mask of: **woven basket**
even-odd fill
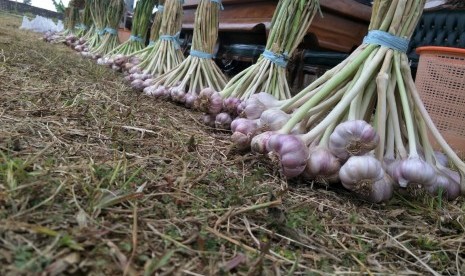
[[[423,102],[432,119],[443,136],[450,145],[461,157],[465,157],[465,49],[457,48],[429,46],[421,47],[416,50],[420,56],[416,78],[416,86]],[[433,147],[438,148],[437,144]]]

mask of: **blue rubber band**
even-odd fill
[[[110,34],[113,35],[117,35],[118,33],[118,31],[116,29],[108,27],[107,26],[104,30],[105,32]]]
[[[210,59],[214,58],[214,55],[209,53],[204,52],[195,50],[190,50],[190,55],[196,57],[204,59]]]
[[[158,12],[162,13],[164,10],[164,5],[158,5],[157,9],[158,9],[157,13]]]
[[[130,40],[138,42],[144,43],[144,39],[140,37],[135,35],[131,35],[130,38]]]
[[[364,39],[363,43],[368,44],[373,44],[387,47],[391,49],[406,53],[408,50],[409,42],[411,42],[407,39],[393,35],[387,32],[377,30],[373,30],[368,32],[368,34]]]
[[[275,53],[271,51],[267,50],[265,50],[262,54],[264,58],[268,59],[269,60],[277,65],[281,67],[286,67],[288,62],[288,56],[286,53],[282,54]]]
[[[222,0],[211,0],[209,1],[214,2],[218,4],[220,9],[220,10],[224,10],[224,7],[222,3]]]
[[[153,46],[155,43],[155,41],[151,40],[150,39],[148,46]]]
[[[78,24],[75,28],[81,30],[86,30],[89,28],[87,26],[81,23],[82,24]]]
[[[103,36],[105,33],[105,29],[96,29],[96,31],[99,36]]]
[[[174,35],[162,35],[158,38],[161,40],[172,41],[174,44],[176,49],[180,49],[180,42],[179,40],[180,32],[179,32]]]

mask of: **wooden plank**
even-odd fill
[[[371,8],[352,0],[320,0],[321,7],[323,12],[323,19],[317,14],[307,33],[315,35],[321,48],[337,51],[345,52],[349,52],[361,43],[365,34],[366,34],[371,14]],[[271,24],[271,20],[278,1],[270,0],[222,0],[226,10],[220,11],[220,24],[219,28],[220,32],[252,32],[264,29],[258,27],[264,25],[268,31]],[[192,30],[194,21],[195,9],[199,0],[186,0],[184,6],[183,29]]]

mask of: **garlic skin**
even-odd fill
[[[330,150],[334,155],[342,160],[346,160],[350,157],[363,155],[376,148],[379,143],[380,138],[373,127],[368,123],[362,120],[345,121],[338,125],[330,136],[329,147]]]
[[[191,93],[187,93],[185,96],[185,106],[188,108],[193,108],[194,106],[195,101],[196,101],[198,96],[195,94]]]
[[[449,161],[447,156],[443,153],[439,151],[434,151],[435,156],[438,163],[443,166],[446,167],[449,165]]]
[[[291,178],[296,177],[303,173],[307,165],[308,148],[302,140],[296,136],[292,135],[282,134],[277,134],[270,137],[267,142],[266,148],[269,152],[277,154],[279,158],[282,170],[284,176]]]
[[[231,137],[231,140],[238,149],[243,150],[248,149],[255,132],[258,128],[257,122],[255,120],[251,120],[243,118],[237,118],[231,122],[231,129],[233,133]]]
[[[238,107],[241,103],[241,100],[237,98],[233,97],[228,98],[224,99],[223,104],[223,111],[228,113],[234,116],[237,116],[238,113],[237,112]]]
[[[229,130],[231,125],[232,119],[230,115],[228,113],[224,112],[218,114],[215,119],[215,127],[218,129]]]
[[[206,125],[210,127],[215,127],[215,121],[216,117],[215,115],[205,114],[204,114],[202,118],[202,120],[204,123]]]
[[[410,184],[418,184],[426,187],[433,185],[436,178],[436,173],[435,169],[431,165],[424,161],[419,158],[407,158],[409,159],[402,160],[393,170],[391,175],[394,181],[398,183],[400,187],[405,188]]]
[[[150,86],[148,86],[143,89],[143,92],[145,95],[152,96],[154,92],[157,87],[154,85]]]
[[[384,171],[380,162],[375,158],[368,155],[362,156],[351,156],[341,168],[339,172],[339,177],[344,187],[349,190],[354,192],[363,198],[371,202],[377,203],[388,200],[392,197],[393,189],[393,183],[391,179]]]
[[[260,118],[261,114],[268,108],[256,98],[249,98],[246,102],[245,107],[241,113],[240,112],[240,117],[242,117],[250,119],[256,119]]]
[[[264,92],[261,92],[254,94],[252,97],[258,100],[268,108],[278,107],[281,103],[281,102],[272,95],[268,93]]]
[[[208,87],[201,90],[197,99],[194,105],[196,109],[198,109],[203,112],[209,113],[216,114],[220,113],[222,109],[222,101],[220,94],[213,89],[209,87]],[[213,111],[215,111],[215,113],[210,112],[211,105],[213,100],[213,98],[215,98],[215,102],[214,104]],[[221,105],[219,108],[217,105]]]
[[[253,137],[251,143],[251,148],[252,152],[254,152],[262,154],[268,153],[270,151],[267,149],[267,145],[269,138],[275,134],[275,133],[271,131],[267,131]]]
[[[260,127],[261,127],[266,130],[278,130],[282,127],[288,122],[291,117],[291,115],[286,113],[283,111],[279,109],[267,109],[261,114],[260,119]]]
[[[140,79],[136,79],[131,82],[131,86],[133,89],[142,91],[145,87],[144,85],[144,81]]]
[[[458,173],[451,170],[447,168],[440,168],[438,173],[434,182],[431,186],[426,187],[426,189],[431,195],[435,196],[439,195],[440,190],[442,189],[442,197],[448,200],[453,200],[460,196],[461,192],[460,187],[460,176]]]
[[[303,176],[310,179],[315,180],[319,182],[327,184],[338,180],[338,176],[341,165],[339,159],[334,156],[328,149],[321,147],[314,147],[309,150],[309,156],[308,154],[307,162]]]
[[[185,97],[186,93],[185,92],[182,88],[178,87],[173,87],[169,89],[171,99],[176,102],[183,103],[185,103]]]

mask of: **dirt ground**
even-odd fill
[[[0,13],[0,275],[313,275],[356,274],[379,275],[457,275],[465,272],[465,205],[463,198],[448,203],[422,194],[414,198],[398,194],[387,204],[374,205],[356,199],[338,186],[329,187],[300,180],[286,182],[272,163],[264,157],[233,151],[227,133],[207,128],[199,122],[200,114],[168,102],[152,99],[132,90],[124,83],[121,75],[81,57],[64,45],[44,43],[37,34],[18,30],[20,19]]]

